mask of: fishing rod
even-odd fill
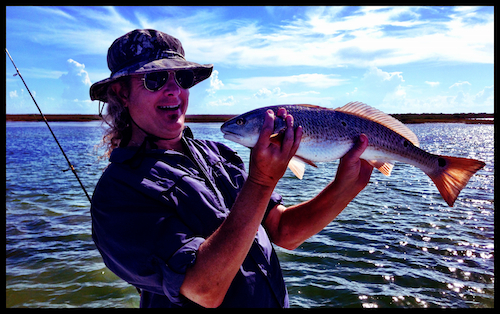
[[[5,50],[17,72],[14,76],[18,75],[21,79],[40,113],[40,114],[52,135],[57,144],[61,151],[69,166],[76,178],[84,192],[90,203],[91,203],[91,199],[79,177],[76,171],[63,149],[52,130],[45,116],[42,112],[35,99],[23,78],[20,72],[15,64],[13,59],[10,54],[6,48]]]

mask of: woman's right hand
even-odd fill
[[[252,149],[250,157],[249,174],[248,180],[263,186],[275,186],[279,180],[284,174],[291,158],[295,155],[300,143],[302,135],[302,127],[297,127],[294,131],[293,122],[294,124],[293,115],[288,115],[285,108],[280,108],[277,113],[278,116],[285,118],[287,126],[281,144],[270,140],[273,133],[275,115],[271,109],[266,112],[265,120],[256,145]]]

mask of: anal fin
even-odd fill
[[[367,160],[369,164],[376,168],[382,173],[387,176],[390,176],[392,170],[394,166],[394,163],[392,162],[384,162],[376,160]]]
[[[292,157],[300,160],[303,162],[316,168],[318,167],[315,163],[308,159],[304,158],[300,156],[294,155],[296,156]]]

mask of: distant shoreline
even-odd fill
[[[46,114],[45,116],[48,122],[79,122],[96,121],[101,120],[101,116],[97,115],[71,114]],[[237,115],[208,115],[186,115],[186,122],[223,122]],[[38,114],[6,114],[6,121],[43,121],[43,118]]]
[[[480,124],[494,124],[494,114],[482,113],[462,113],[458,114],[390,114],[395,118],[406,124],[425,123],[457,123]],[[81,122],[101,120],[100,115],[60,114],[47,114],[45,116],[49,122]],[[186,122],[196,123],[205,122],[217,122],[221,123],[237,115],[216,115],[206,114],[204,115],[186,115]],[[6,121],[43,121],[42,117],[38,114],[6,114]]]

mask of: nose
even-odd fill
[[[169,76],[167,81],[164,87],[163,88],[163,93],[168,96],[177,96],[180,94],[181,90],[181,88],[180,88],[175,80],[175,73],[173,72],[169,72]]]

